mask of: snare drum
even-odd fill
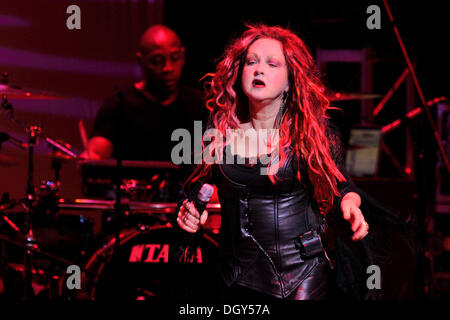
[[[182,263],[174,261],[171,253],[179,242],[182,233],[167,224],[149,226],[143,225],[134,228],[122,230],[120,234],[120,242],[115,254],[115,237],[111,234],[105,237],[98,246],[86,251],[85,273],[83,273],[81,289],[67,290],[66,277],[61,277],[60,286],[60,294],[62,298],[72,300],[81,299],[104,300],[139,300],[154,299],[213,300],[219,298],[219,289],[220,277],[216,267],[217,255],[217,243],[207,235],[203,236],[190,263]]]

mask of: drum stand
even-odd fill
[[[32,226],[32,218],[33,206],[35,201],[34,176],[34,147],[36,144],[37,137],[41,130],[40,126],[34,125],[27,126],[28,138],[28,169],[26,193],[25,204],[25,245],[26,247],[25,252],[24,271],[25,285],[24,300],[32,300],[32,254],[31,247],[39,250],[33,235]]]
[[[8,119],[14,123],[25,129],[28,135],[28,144],[26,145],[28,153],[28,167],[27,172],[26,195],[25,200],[21,201],[21,203],[25,210],[25,219],[23,235],[24,235],[24,247],[25,251],[24,256],[24,300],[30,300],[33,298],[32,283],[32,262],[33,252],[39,252],[39,248],[33,235],[32,222],[32,216],[35,210],[35,206],[36,198],[34,180],[34,148],[37,143],[38,137],[44,140],[48,143],[62,152],[74,158],[78,156],[68,149],[50,138],[43,135],[41,128],[39,125],[28,124],[24,122],[16,120],[13,115],[13,110],[12,106],[8,101],[5,94],[3,95],[1,105]],[[56,177],[59,178],[59,171],[56,167]],[[20,232],[19,228],[13,228],[16,232]]]
[[[33,255],[40,255],[58,263],[66,265],[75,265],[76,263],[42,251],[40,250],[33,234],[32,223],[32,216],[35,211],[37,197],[36,197],[34,181],[34,148],[39,138],[71,158],[77,159],[79,157],[65,146],[42,134],[41,126],[37,125],[31,125],[14,118],[12,105],[8,101],[5,94],[2,95],[1,109],[6,118],[26,131],[28,135],[28,144],[23,143],[19,143],[20,147],[28,150],[28,167],[27,172],[26,195],[25,200],[21,200],[0,205],[0,215],[3,215],[3,211],[14,207],[20,204],[25,208],[25,227],[23,232],[11,221],[5,215],[3,218],[12,229],[21,236],[19,241],[15,241],[11,239],[6,235],[0,234],[0,243],[9,243],[13,245],[24,249],[24,274],[25,286],[23,300],[33,300],[32,277],[33,272],[32,263]],[[116,202],[115,202],[116,214],[115,251],[116,253],[120,243],[120,227],[122,209],[121,198],[121,159],[118,159],[117,163],[116,188]],[[87,274],[112,282],[125,289],[133,291],[150,298],[156,296],[154,293],[142,288],[136,287],[107,276],[96,274],[80,265],[80,269]],[[59,187],[59,172],[61,163],[54,161],[51,166],[55,171],[55,182]],[[119,92],[119,100],[123,106],[123,93]],[[1,268],[4,261],[0,261],[0,268]],[[14,144],[21,142],[15,139]],[[118,120],[120,123],[120,116]],[[1,254],[2,247],[0,247]]]

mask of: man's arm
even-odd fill
[[[95,160],[108,159],[112,158],[113,150],[113,145],[110,140],[103,137],[98,136],[94,136],[89,140],[87,148],[80,156],[82,158],[91,160]]]

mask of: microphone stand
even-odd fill
[[[387,0],[383,0],[386,9],[390,20],[392,24],[394,32],[396,36],[408,67],[408,69],[413,81],[413,83],[419,96],[421,102],[420,106],[422,110],[426,115],[428,121],[431,128],[443,160],[449,174],[450,174],[450,164],[444,148],[441,141],[436,125],[428,108],[426,107],[427,105],[423,92],[412,64],[405,47],[395,22],[389,6]]]
[[[132,291],[150,298],[157,296],[156,294],[142,287],[138,287],[132,284],[115,279],[107,275],[101,274],[95,271],[93,271],[84,266],[80,266],[81,271],[92,277],[98,278],[107,281],[116,285],[124,289]],[[43,251],[39,250],[35,247],[31,247],[29,250],[36,254],[46,258],[50,260],[59,264],[67,266],[71,265],[75,265],[78,263],[75,261],[71,261]],[[0,234],[0,241],[2,244],[7,243],[11,244],[17,247],[23,248],[27,247],[20,242],[12,240],[7,236]]]
[[[419,213],[423,212],[419,220],[419,230],[422,235],[426,235],[426,222],[431,220],[430,214],[426,203],[427,199],[427,193],[428,189],[426,185],[424,150],[425,144],[424,137],[421,130],[419,131],[417,141],[414,143],[416,175],[416,188],[418,195],[416,202],[416,212]],[[395,22],[387,0],[383,0],[383,3],[387,12],[392,25],[393,30],[395,34],[405,60],[414,85],[421,102],[420,106],[423,112],[425,113],[427,121],[430,126],[439,150],[440,154],[448,172],[450,173],[450,164],[443,146],[435,123],[429,110],[421,87],[414,69]],[[426,278],[425,270],[424,269],[423,281],[421,291],[423,295],[425,290],[432,294],[432,288],[431,283],[427,283],[427,281],[433,282],[432,268],[430,260],[428,264],[430,268],[429,273],[431,280]],[[420,258],[427,261],[427,256],[431,253],[427,252]],[[422,120],[420,123],[420,129],[424,129],[425,122]],[[410,121],[406,121],[408,122],[410,128]]]

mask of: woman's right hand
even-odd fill
[[[177,220],[179,227],[186,231],[191,233],[195,233],[199,229],[200,225],[204,225],[208,217],[208,213],[205,209],[201,215],[199,213],[195,207],[193,201],[189,202],[186,198],[178,213]]]

